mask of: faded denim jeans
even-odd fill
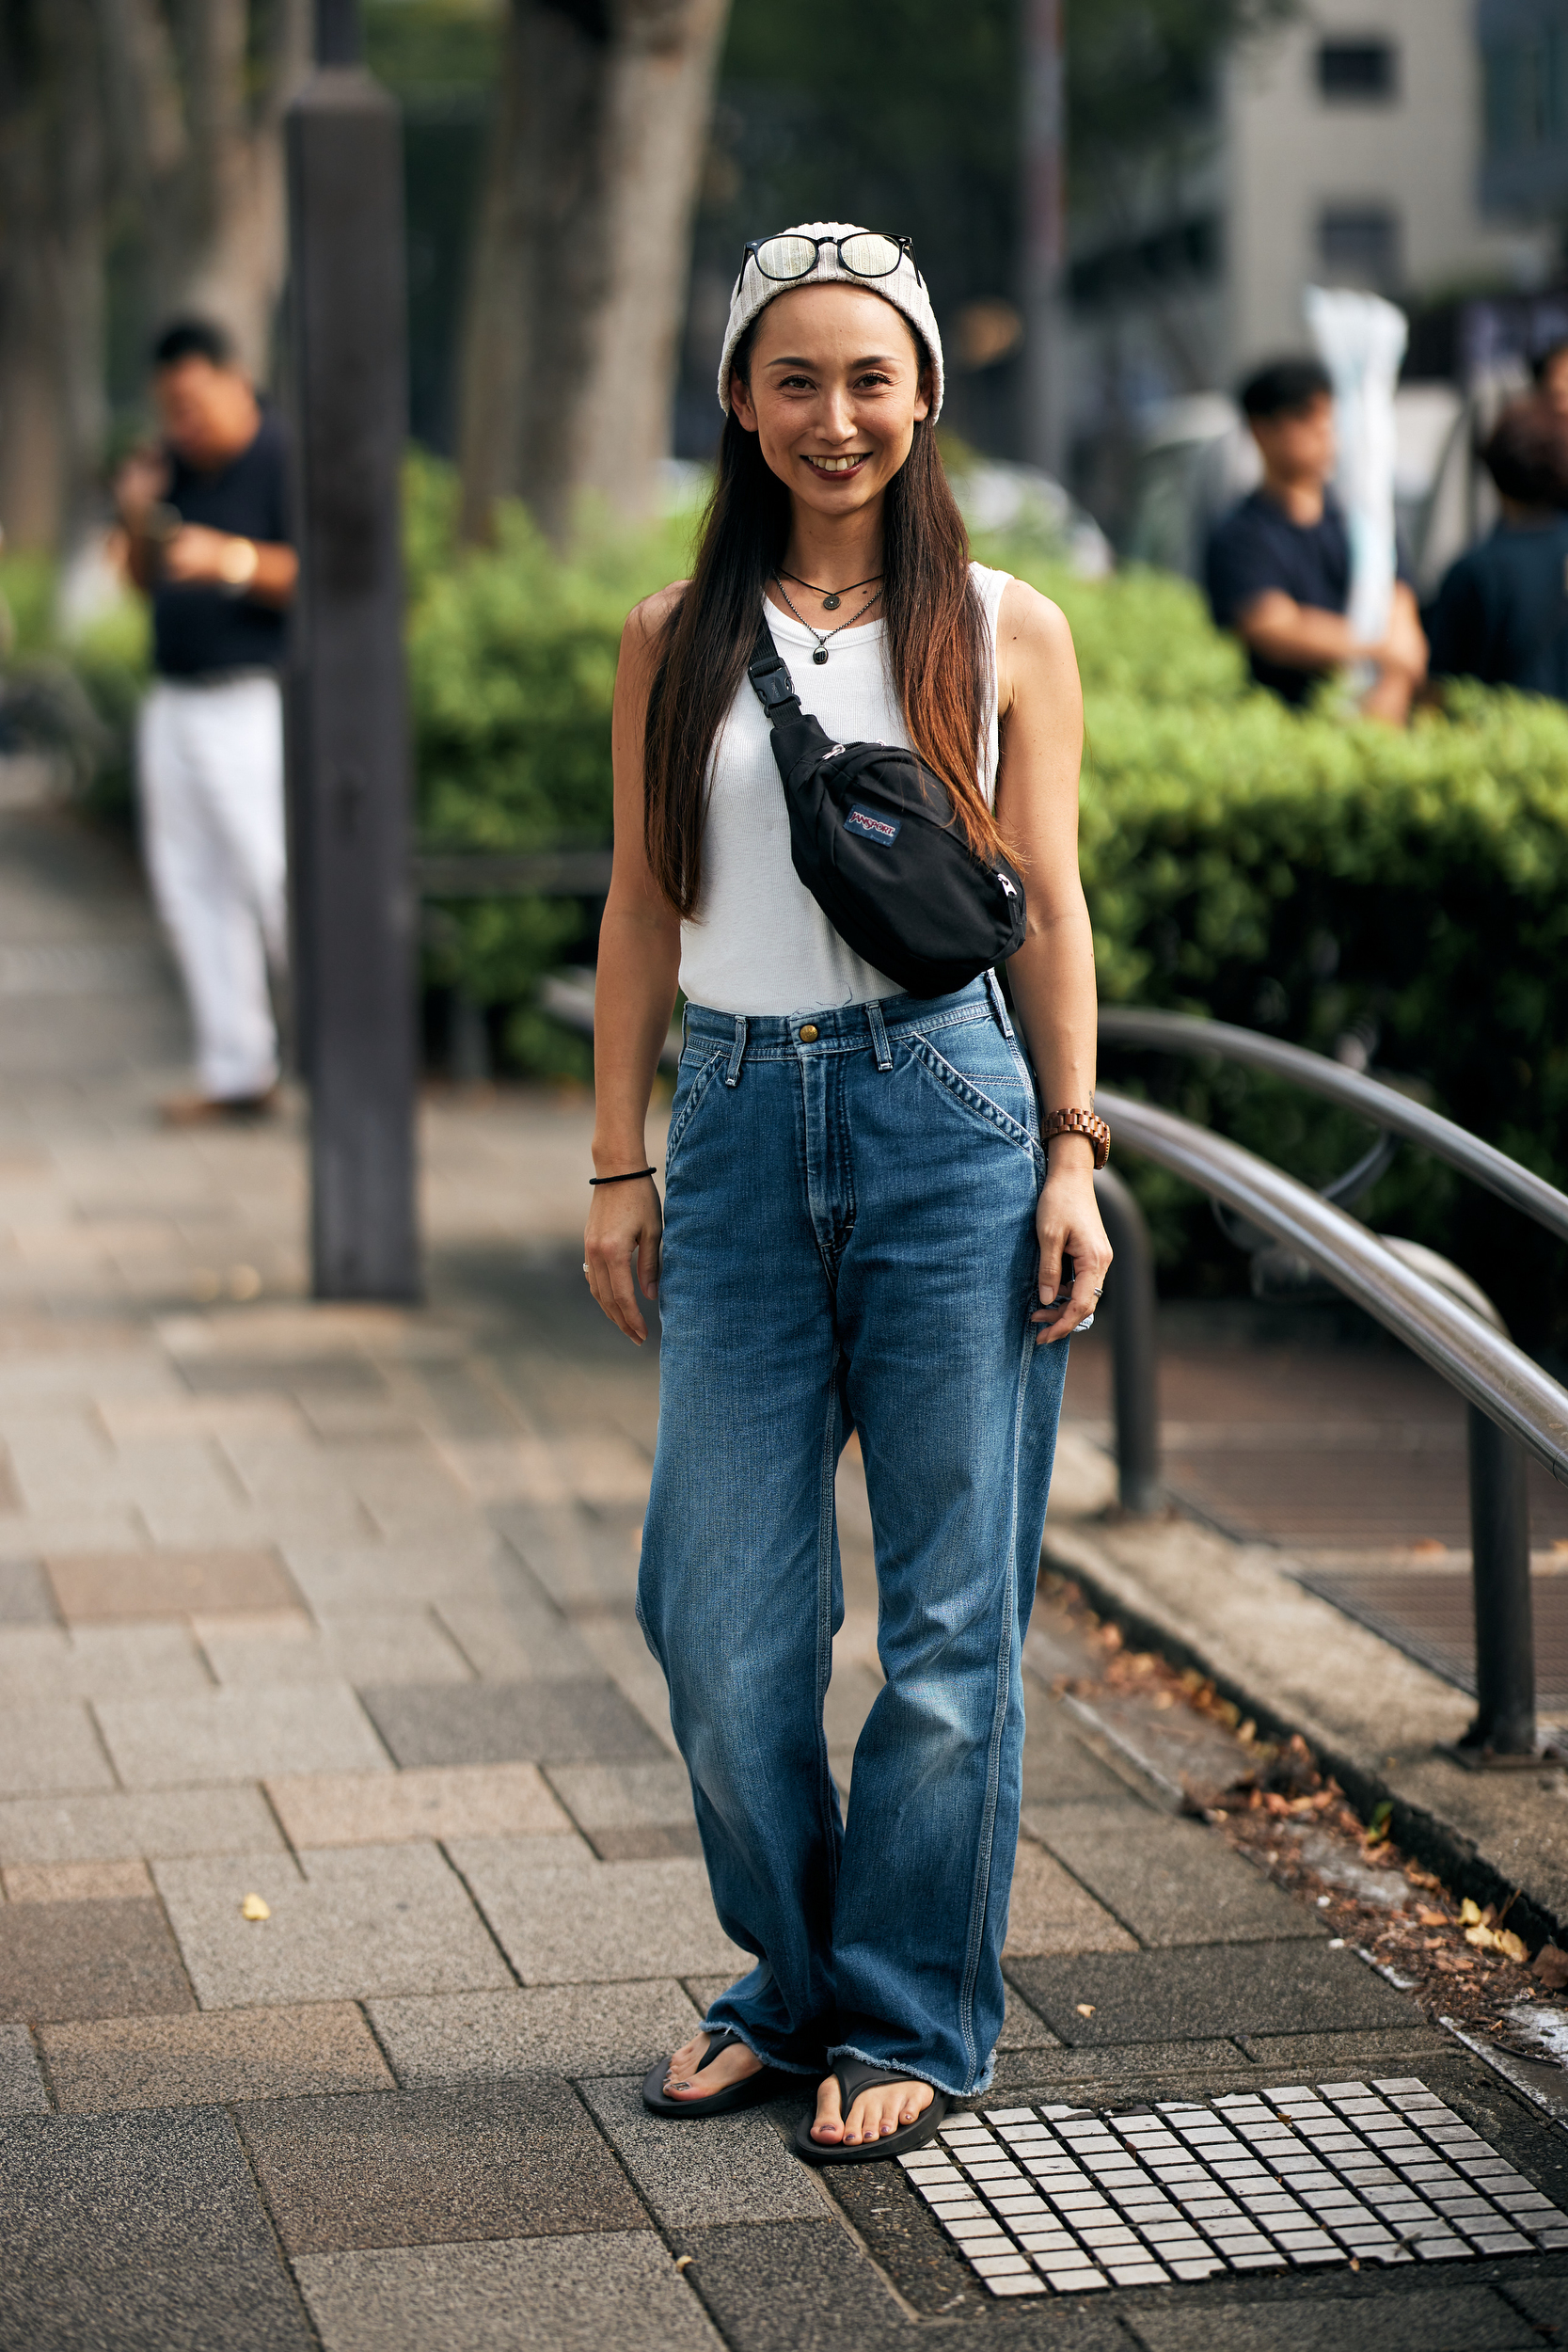
[[[1045,1170],[1033,1083],[993,981],[947,996],[750,1020],[689,1006],[668,1142],[658,1440],[639,1577],[639,1619],[666,1676],[720,1922],[758,1964],[712,2005],[707,2024],[732,2029],[765,2060],[815,2078],[844,2053],[963,2095],[986,2088],[1005,2011],[1001,1966],[1020,1807],[1023,1710],[1020,1661],[1036,1581],[1068,1344],[1035,1345],[1037,1197]],[[834,1470],[851,1430],[860,1435],[875,1538],[884,1681],[855,1749],[847,1824],[830,1772],[822,1711],[844,1603],[834,1507]]]

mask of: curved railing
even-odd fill
[[[1100,1014],[1100,1034],[1103,1042],[1198,1056],[1212,1055],[1280,1076],[1334,1101],[1388,1133],[1397,1134],[1441,1157],[1562,1238],[1568,1241],[1568,1197],[1507,1155],[1386,1083],[1300,1047],[1232,1025],[1194,1017],[1124,1008],[1105,1008]]]
[[[1469,1408],[1470,1505],[1477,1662],[1478,1715],[1456,1752],[1464,1761],[1508,1763],[1532,1758],[1536,1744],[1528,1502],[1523,1448],[1568,1485],[1568,1392],[1497,1328],[1489,1303],[1469,1279],[1431,1253],[1383,1240],[1336,1204],[1234,1143],[1155,1106],[1101,1088],[1095,1097],[1119,1148],[1128,1148],[1183,1178],[1299,1258],[1411,1347],[1465,1398]],[[1118,1459],[1124,1505],[1147,1511],[1157,1495],[1153,1269],[1147,1231],[1131,1193],[1107,1170],[1095,1180],[1122,1277],[1110,1285]],[[1531,1211],[1557,1229],[1563,1197],[1449,1123],[1423,1111],[1420,1118],[1441,1133],[1415,1136],[1480,1175],[1519,1206],[1521,1188],[1498,1180],[1503,1171],[1528,1180]],[[1294,1049],[1233,1029],[1224,1033],[1234,1057],[1296,1078],[1299,1061],[1370,1090],[1380,1113],[1392,1090]],[[1182,1021],[1180,1041],[1168,1035],[1169,1015],[1132,1015],[1118,1020],[1117,1041],[1207,1050],[1212,1024]],[[1322,1089],[1350,1102],[1349,1091],[1332,1084]],[[1271,1049],[1265,1057],[1236,1049],[1253,1044]],[[1359,1097],[1353,1106],[1375,1117]]]
[[[1116,1139],[1198,1186],[1296,1253],[1419,1355],[1469,1402],[1522,1442],[1568,1486],[1568,1391],[1453,1294],[1434,1287],[1355,1218],[1242,1147],[1155,1106],[1101,1089],[1095,1099]]]

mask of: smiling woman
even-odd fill
[[[636,1285],[661,1303],[660,1426],[640,1569],[639,1620],[666,1674],[720,1920],[758,1964],[713,2005],[703,2030],[643,2085],[654,2112],[688,2120],[732,2111],[804,2079],[818,2082],[816,2115],[796,2144],[812,2162],[864,2161],[915,2146],[938,2128],[947,2099],[985,2089],[1003,2016],[1002,1952],[1018,1824],[1022,1736],[1022,1644],[1033,1597],[1069,1334],[1090,1321],[1111,1255],[1093,1201],[1094,963],[1075,851],[1082,702],[1068,625],[1032,588],[974,564],[931,431],[942,395],[942,340],[908,241],[823,222],[747,246],[719,373],[727,423],[695,573],[638,608],[624,633],[614,719],[616,853],[596,977],[594,1191],[584,1260],[595,1300],[632,1341],[646,1337]],[[791,820],[758,693],[777,706],[790,684],[758,629],[763,620],[836,757],[879,746],[915,755],[946,794],[958,848],[1027,877],[1027,930],[1007,966],[1027,1059],[993,971],[945,996],[909,996],[840,937],[792,860]],[[883,1686],[857,1746],[847,1824],[829,1769],[822,1708],[843,1602],[833,1510],[833,1470],[851,1431],[859,1433],[876,1539]],[[678,984],[688,998],[661,1208],[644,1152],[645,1107]],[[824,794],[822,860],[877,861],[899,836],[898,818]]]

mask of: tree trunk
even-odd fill
[[[729,0],[513,0],[503,84],[468,300],[461,434],[464,535],[486,537],[498,498],[521,496],[559,545],[585,496],[629,520],[648,516],[657,503],[657,462],[667,452],[694,204]]]
[[[0,11],[0,522],[12,548],[56,551],[78,536],[97,509],[106,412],[103,385],[102,94],[90,0],[13,0]]]
[[[243,363],[260,378],[270,373],[273,334],[286,262],[281,140],[281,111],[309,63],[310,0],[282,0],[261,12],[248,0],[95,0],[116,102],[114,123],[120,179],[137,205],[147,242],[149,301],[156,321],[180,310],[211,317],[230,329]]]

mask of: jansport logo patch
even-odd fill
[[[845,828],[883,845],[892,844],[901,829],[901,820],[892,820],[873,814],[857,805],[852,807],[845,821]]]

